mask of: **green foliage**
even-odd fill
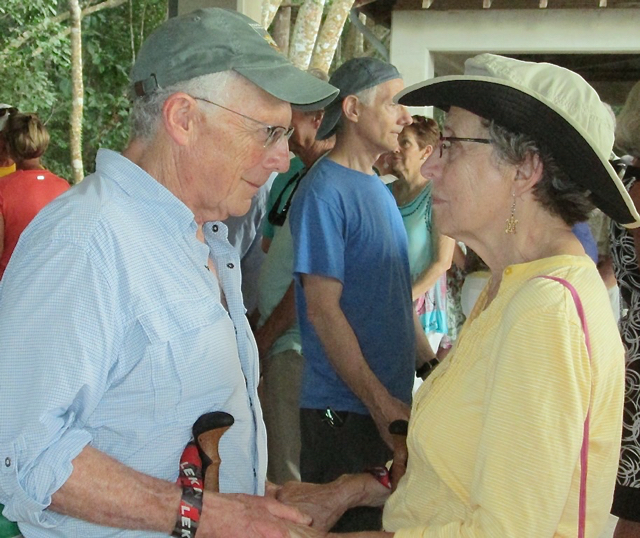
[[[46,123],[51,135],[51,144],[43,159],[45,166],[66,179],[73,178],[69,150],[69,120],[71,108],[71,84],[70,45],[68,35],[69,19],[59,21],[60,16],[68,11],[66,0],[2,0],[0,7],[0,67],[3,83],[0,89],[0,102],[11,104],[26,112],[36,112]],[[130,0],[119,6],[97,11],[82,19],[84,86],[83,157],[86,174],[93,171],[96,151],[100,147],[122,150],[128,138],[128,74],[142,40],[167,16],[167,0]],[[101,0],[85,0],[80,3],[83,9],[96,4],[100,4]],[[31,33],[22,43],[16,42],[26,31]]]

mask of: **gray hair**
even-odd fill
[[[360,102],[366,106],[371,106],[375,100],[378,91],[379,85],[377,85],[361,91],[354,94]],[[342,131],[344,127],[344,116],[342,113],[336,125],[335,133]]]
[[[178,92],[183,92],[193,96],[202,97],[223,104],[227,103],[231,94],[229,86],[231,81],[238,79],[240,75],[232,71],[221,72],[204,75],[175,84],[165,88],[161,88],[149,95],[134,98],[130,117],[132,138],[137,138],[145,140],[151,140],[155,134],[162,117],[162,108],[168,97]]]
[[[637,82],[631,90],[623,107],[617,119],[616,136],[616,144],[620,149],[636,158],[640,158],[640,82]]]
[[[594,206],[588,197],[588,190],[574,182],[557,163],[549,150],[538,143],[528,135],[520,133],[514,133],[497,124],[492,120],[483,119],[482,124],[488,129],[495,155],[500,163],[516,166],[523,164],[529,154],[539,156],[543,167],[543,172],[540,181],[533,187],[533,193],[538,202],[550,213],[559,217],[569,226],[587,220]]]

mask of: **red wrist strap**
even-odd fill
[[[365,472],[367,472],[373,476],[379,482],[388,489],[392,489],[390,474],[387,468],[383,466],[368,468]]]
[[[182,487],[182,496],[174,529],[171,536],[179,538],[195,538],[198,527],[202,509],[203,484],[202,471],[202,463],[196,444],[191,441],[186,447],[181,457],[180,466],[180,471],[177,483]]]

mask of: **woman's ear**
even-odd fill
[[[349,95],[343,100],[342,105],[342,110],[343,114],[347,119],[356,123],[358,122],[359,112],[359,102],[358,98],[354,95]]]
[[[433,152],[434,150],[434,146],[430,144],[424,148],[421,160],[426,161]]]
[[[518,166],[515,177],[515,189],[514,193],[518,196],[529,191],[541,180],[543,173],[543,164],[539,154],[535,153],[528,153],[523,163]]]

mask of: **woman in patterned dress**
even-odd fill
[[[405,127],[398,137],[399,147],[391,158],[391,169],[399,179],[391,184],[391,189],[399,208],[408,237],[410,266],[412,281],[412,294],[417,314],[433,348],[437,349],[438,340],[448,332],[447,321],[446,271],[450,268],[455,244],[454,240],[440,234],[434,227],[432,217],[431,178],[421,175],[421,168],[432,153],[439,140],[440,131],[436,122],[432,119],[414,114],[412,124]]]
[[[612,513],[620,518],[613,538],[627,538],[640,536],[640,267],[638,261],[640,253],[640,228],[627,229],[612,220],[611,227],[611,249],[615,274],[620,289],[622,314],[619,324],[621,335],[626,348],[626,384],[621,455],[613,504]],[[640,82],[632,90],[623,109],[619,115],[616,136],[616,145],[631,157],[631,164],[627,169],[623,182],[636,206],[640,208]]]

